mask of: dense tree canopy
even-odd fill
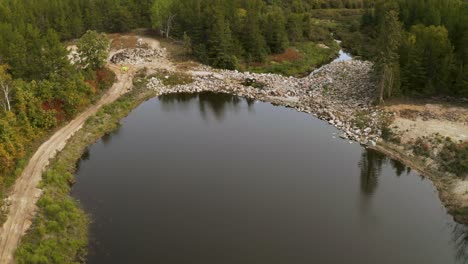
[[[405,31],[402,39],[397,41],[399,48],[398,53],[399,61],[395,66],[396,72],[401,78],[401,84],[397,84],[393,87],[385,87],[389,90],[393,90],[393,94],[424,95],[452,95],[468,97],[468,3],[457,0],[392,0],[388,1],[378,0],[370,8],[363,20],[363,28],[373,29],[377,32],[381,30],[376,39],[376,43],[389,43],[392,28],[381,28],[386,23],[385,14],[392,9],[399,14],[399,20],[403,24]],[[377,52],[382,52],[381,46],[377,45]]]
[[[365,6],[363,0],[332,0],[328,1],[322,0],[277,0],[273,1],[259,0],[182,0],[176,1],[156,0],[153,7],[153,25],[164,29],[164,24],[168,25],[168,17],[173,18],[173,37],[181,39],[185,36],[191,37],[192,53],[201,61],[217,67],[233,68],[240,60],[247,63],[263,61],[268,54],[285,52],[290,43],[311,40],[318,37],[311,28],[315,29],[313,25],[310,10],[318,8],[336,8],[340,7],[361,8]],[[171,4],[169,12],[167,9],[169,2]]]

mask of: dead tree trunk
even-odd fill
[[[175,19],[176,15],[174,14],[175,15],[170,15],[167,21],[166,28],[166,33],[165,31],[166,37],[167,38],[169,38],[171,29],[172,28],[173,20]]]

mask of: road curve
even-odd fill
[[[0,264],[7,264],[14,263],[14,254],[20,240],[32,223],[36,209],[36,203],[41,195],[42,191],[38,187],[42,174],[48,165],[50,159],[54,158],[57,152],[61,151],[65,146],[68,139],[76,132],[81,129],[86,120],[97,112],[103,105],[108,104],[116,100],[130,88],[132,84],[132,80],[135,70],[131,69],[125,74],[121,73],[119,67],[111,65],[110,68],[117,74],[117,81],[102,97],[96,104],[90,107],[65,126],[56,132],[50,139],[43,143],[32,157],[20,176],[16,181],[10,192],[9,201],[10,205],[6,221],[0,229]]]

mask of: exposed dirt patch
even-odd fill
[[[126,35],[118,34],[110,34],[108,35],[111,40],[111,49],[119,50],[125,48],[136,48],[138,43],[138,38],[136,35],[130,34]]]
[[[400,141],[396,144],[386,142],[380,150],[384,152],[388,150],[388,155],[402,157],[403,162],[418,170],[433,181],[439,192],[440,198],[457,221],[468,224],[468,180],[466,176],[468,172],[462,170],[466,167],[459,163],[465,160],[462,148],[468,144],[468,105],[464,100],[451,99],[451,103],[443,99],[430,99],[430,101],[414,101],[394,102],[384,107],[385,111],[394,112],[394,118],[390,127]],[[447,146],[454,146],[450,150]]]
[[[468,105],[451,105],[447,103],[435,104],[437,103],[425,104],[396,104],[385,106],[385,110],[391,112],[395,112],[395,119],[391,127],[400,135],[402,143],[407,143],[423,137],[432,137],[432,135],[437,133],[443,137],[448,137],[455,141],[468,141]]]

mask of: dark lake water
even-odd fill
[[[401,164],[360,146],[332,137],[338,131],[324,122],[294,110],[226,95],[204,93],[197,95],[171,95],[153,99],[144,103],[123,120],[120,129],[91,146],[80,162],[73,193],[92,217],[89,263],[233,264],[372,263],[434,263],[441,264],[464,263],[466,259],[466,232],[463,226],[455,224],[442,205],[432,184]]]

